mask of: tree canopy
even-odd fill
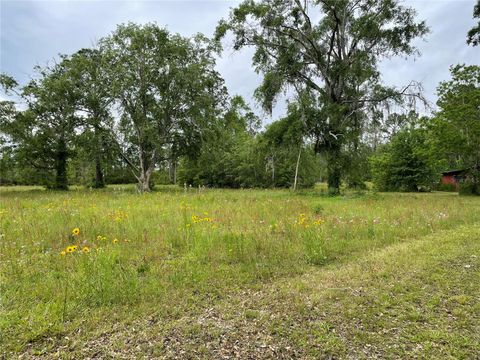
[[[373,179],[379,189],[415,191],[434,187],[441,169],[460,168],[468,170],[468,183],[473,193],[478,191],[480,164],[479,93],[480,71],[478,66],[462,64],[451,66],[452,79],[438,86],[438,111],[419,119],[415,99],[423,100],[420,84],[414,81],[393,86],[383,84],[379,64],[383,59],[419,54],[412,42],[428,33],[425,22],[417,20],[415,11],[396,0],[245,0],[217,25],[214,40],[199,34],[187,38],[154,24],[123,24],[90,48],[81,49],[72,54],[61,55],[45,66],[35,66],[31,82],[22,85],[6,74],[0,75],[0,84],[7,93],[15,95],[22,103],[0,101],[0,183],[33,183],[64,190],[72,183],[102,188],[107,183],[136,182],[139,192],[150,191],[155,182],[220,187],[303,187],[327,180],[330,194],[338,194],[342,183],[351,188],[365,188],[365,182]],[[221,49],[221,39],[229,33],[235,50],[250,46],[254,48],[253,67],[262,77],[262,83],[252,94],[264,110],[270,113],[280,94],[288,91],[287,115],[268,123],[254,112],[246,100],[237,95],[230,96],[216,66],[216,59]],[[468,42],[477,46],[476,33],[473,28]],[[478,3],[473,14],[478,17]]]
[[[457,65],[451,67],[451,80],[441,82],[437,90],[439,98],[437,104],[440,109],[436,115],[432,124],[434,131],[434,139],[441,154],[451,168],[464,168],[469,170],[472,183],[472,192],[480,194],[480,111],[479,107],[480,101],[480,67],[475,65]]]
[[[470,29],[467,34],[467,43],[470,45],[474,46],[478,46],[480,43],[480,0],[477,0],[477,2],[474,7],[473,12],[473,18],[475,19],[479,19],[477,25]]]
[[[255,52],[252,61],[256,70],[263,74],[263,82],[256,91],[256,95],[266,109],[270,110],[276,98],[287,86],[291,86],[300,94],[304,92],[311,93],[318,113],[315,125],[308,129],[316,136],[316,148],[325,153],[328,161],[328,183],[332,192],[338,193],[342,174],[341,157],[342,148],[358,129],[361,110],[369,104],[378,103],[407,94],[416,95],[411,92],[414,82],[400,89],[382,87],[378,64],[381,59],[393,56],[414,54],[416,50],[411,43],[413,39],[425,35],[428,30],[424,22],[417,22],[413,8],[406,7],[393,0],[382,1],[372,0],[324,0],[320,1],[282,0],[246,0],[233,10],[227,20],[222,20],[217,27],[216,38],[220,39],[229,31],[234,34],[233,46],[236,50],[246,46],[254,46]]]
[[[189,39],[176,35],[172,35],[166,30],[152,24],[142,26],[130,24],[120,26],[112,35],[102,40],[100,46],[108,66],[108,80],[111,85],[111,94],[121,114],[119,132],[124,142],[128,144],[127,152],[122,152],[123,157],[132,169],[138,181],[141,191],[150,190],[150,177],[158,162],[168,159],[173,152],[178,157],[183,152],[196,150],[202,134],[202,129],[222,111],[221,106],[227,94],[221,78],[214,68],[215,62],[209,42],[204,37],[199,36]],[[138,159],[133,161],[129,154]]]

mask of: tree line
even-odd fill
[[[419,83],[412,81],[395,87],[383,85],[378,65],[383,59],[415,54],[419,51],[412,45],[413,39],[426,37],[429,30],[424,21],[417,21],[415,10],[394,0],[332,0],[310,1],[246,0],[231,11],[229,17],[220,21],[212,40],[200,34],[189,38],[171,33],[155,24],[123,24],[91,48],[82,49],[71,55],[62,55],[54,63],[35,67],[33,79],[23,86],[6,74],[1,75],[0,82],[6,92],[16,96],[18,102],[4,101],[0,102],[1,182],[42,184],[55,189],[67,189],[69,184],[78,183],[99,188],[108,183],[137,181],[139,191],[150,191],[155,181],[224,187],[289,187],[310,186],[320,180],[327,180],[330,194],[338,194],[342,182],[352,187],[362,187],[365,181],[373,179],[380,190],[414,190],[431,187],[437,180],[440,169],[459,167],[468,169],[472,190],[478,192],[478,171],[480,163],[479,104],[479,66],[456,65],[451,68],[452,80],[441,83],[438,88],[438,111],[429,117],[418,117],[417,106],[424,101]],[[287,115],[262,129],[261,120],[241,97],[228,94],[224,81],[214,66],[224,41],[231,41],[235,50],[249,46],[255,49],[251,64],[264,80],[253,94],[266,113],[270,113],[279,95],[288,90],[294,94],[289,102]],[[472,28],[467,41],[475,47],[478,33]]]

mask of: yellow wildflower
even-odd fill
[[[112,240],[113,245],[114,244],[118,243],[118,238],[117,240],[116,238]]]
[[[76,251],[77,250],[77,246],[68,246],[65,251],[68,253],[72,253]]]
[[[74,236],[78,236],[80,233],[80,229],[77,227],[72,230],[72,235]]]
[[[84,253],[86,253],[90,252],[90,248],[88,246],[84,246],[82,249],[83,254]]]
[[[60,254],[61,256],[65,256],[66,255],[66,251],[61,251]]]

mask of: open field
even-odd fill
[[[180,188],[162,187],[156,192],[138,195],[129,187],[113,187],[100,191],[76,190],[68,192],[49,192],[38,189],[0,188],[0,357],[89,358],[329,358],[480,358],[480,197],[460,197],[453,193],[404,194],[382,193],[348,194],[342,197],[326,197],[313,190],[295,194],[286,190],[213,190],[184,192]],[[76,250],[62,256],[62,251],[75,244]],[[79,235],[71,233],[78,227]]]

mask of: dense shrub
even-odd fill
[[[464,195],[480,195],[480,186],[477,181],[474,180],[477,178],[470,175],[467,178],[460,182],[459,190],[459,194]]]
[[[435,167],[435,163],[426,144],[426,133],[421,129],[409,128],[411,129],[405,129],[396,134],[388,144],[375,156],[371,160],[373,180],[377,189],[381,191],[423,191],[431,189],[435,181],[438,176]]]
[[[457,189],[456,185],[452,184],[447,184],[439,183],[438,185],[437,183],[436,190],[439,191],[452,192],[456,192],[457,190]]]
[[[320,177],[321,172],[320,159],[315,153],[312,146],[303,143],[302,124],[298,118],[291,116],[270,124],[265,131],[255,134],[249,131],[246,126],[241,124],[232,130],[227,128],[218,132],[217,136],[205,142],[196,156],[183,158],[180,164],[179,175],[180,181],[194,186],[203,185],[211,187],[227,187],[231,188],[280,187],[288,188],[293,186],[297,161],[300,151],[300,158],[298,170],[298,187],[312,187]]]

